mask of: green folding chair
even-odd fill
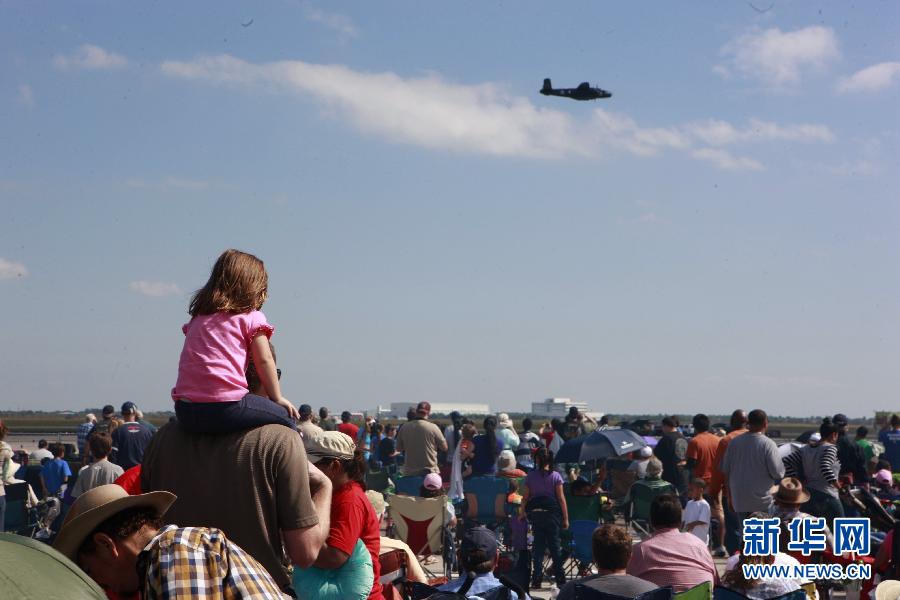
[[[645,479],[636,481],[632,486],[629,493],[630,505],[626,513],[628,522],[641,537],[649,537],[650,506],[656,497],[667,494],[677,494],[673,485],[661,479]]]
[[[712,584],[708,581],[697,585],[689,589],[679,593],[675,593],[674,600],[711,600],[712,596]]]

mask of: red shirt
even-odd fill
[[[686,458],[695,460],[695,464],[692,472],[693,477],[704,479],[708,485],[711,483],[713,472],[715,465],[715,457],[720,440],[717,436],[709,432],[702,432],[693,437],[688,444]]]
[[[139,495],[142,493],[141,488],[141,465],[139,464],[125,471],[120,477],[116,479],[114,483],[124,488],[129,495]]]
[[[355,443],[357,436],[359,427],[350,422],[343,423],[343,422],[337,425],[337,430],[351,437]]]
[[[332,500],[330,529],[326,544],[348,555],[352,554],[358,540],[362,540],[371,555],[374,573],[374,584],[368,600],[381,600],[382,587],[379,581],[380,575],[379,553],[380,549],[380,529],[372,506],[359,483],[352,481],[333,492]]]
[[[717,495],[719,491],[723,491],[723,495],[727,495],[727,486],[725,485],[726,477],[719,468],[726,452],[729,444],[734,438],[747,432],[747,429],[739,429],[728,433],[725,437],[720,439],[714,459],[714,464],[713,475],[711,485],[708,489],[708,493],[713,496]]]

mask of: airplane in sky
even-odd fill
[[[590,86],[589,82],[584,82],[575,88],[560,88],[554,89],[549,78],[545,79],[540,94],[564,97],[582,101],[609,98],[613,95],[609,92],[600,88]]]

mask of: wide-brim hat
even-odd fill
[[[176,500],[176,496],[170,492],[158,491],[137,495],[129,495],[121,486],[114,484],[107,484],[92,489],[79,496],[72,506],[53,545],[55,549],[77,563],[77,552],[89,534],[102,523],[116,514],[126,509],[143,507],[156,509],[160,516],[164,514]]]
[[[896,580],[884,580],[875,588],[875,596],[876,600],[897,600],[900,595],[900,581]]]
[[[799,479],[790,477],[782,479],[773,495],[773,501],[785,504],[798,505],[807,502],[810,498],[810,494],[804,489],[802,484]]]

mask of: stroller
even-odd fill
[[[28,522],[27,527],[30,531],[28,536],[52,545],[56,533],[52,528],[54,521],[58,518],[62,511],[62,502],[60,498],[54,496],[50,496],[45,499],[38,502],[28,510]]]

